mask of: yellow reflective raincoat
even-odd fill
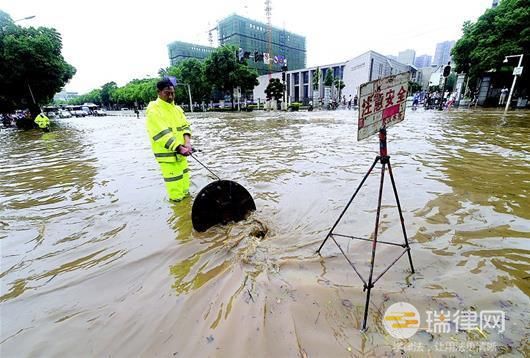
[[[42,129],[49,129],[50,123],[50,122],[49,118],[42,113],[41,113],[35,118],[34,122]]]
[[[185,116],[183,111],[180,107],[157,98],[157,100],[150,102],[147,108],[146,113],[147,121],[146,125],[154,155],[161,168],[166,187],[170,200],[178,201],[184,198],[189,192],[189,184],[190,186],[187,157],[175,153],[176,148],[180,145],[185,144],[184,134],[191,134],[190,126]]]

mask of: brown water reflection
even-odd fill
[[[2,356],[299,356],[376,356],[401,353],[398,344],[382,326],[382,314],[392,303],[402,301],[415,305],[422,315],[428,310],[505,310],[507,331],[458,332],[430,335],[423,326],[409,341],[426,346],[434,357],[443,353],[435,350],[436,344],[447,342],[494,342],[499,348],[482,353],[488,357],[504,352],[520,355],[528,354],[530,199],[530,115],[521,111],[504,116],[499,112],[409,112],[406,121],[389,130],[389,147],[417,273],[411,276],[404,258],[377,283],[371,301],[369,332],[360,335],[364,301],[362,285],[334,244],[325,245],[323,258],[313,254],[373,160],[377,149],[377,139],[356,143],[354,112],[207,114],[191,114],[197,157],[224,179],[236,180],[250,191],[259,209],[245,222],[213,228],[202,234],[192,230],[190,214],[193,197],[175,205],[167,202],[161,177],[151,154],[142,119],[116,117],[61,120],[51,134],[0,129],[0,297],[1,323],[0,352]],[[343,232],[367,236],[372,234],[379,171],[375,171],[339,229]],[[390,186],[386,186],[382,211],[381,240],[400,240],[401,232]],[[350,257],[367,273],[371,243],[340,241]],[[192,196],[214,179],[192,161]],[[377,254],[376,275],[399,253],[391,247],[380,247]]]

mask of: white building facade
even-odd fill
[[[287,99],[289,103],[294,102],[300,102],[307,105],[312,100],[316,101],[327,98],[324,84],[324,80],[328,71],[332,71],[333,77],[342,79],[345,85],[341,92],[341,97],[345,96],[347,100],[351,94],[352,99],[358,93],[358,89],[360,85],[366,82],[394,74],[410,71],[412,72],[411,80],[416,82],[417,76],[417,72],[414,66],[406,65],[391,59],[374,51],[369,51],[348,61],[315,67],[286,72]],[[269,82],[269,74],[258,77],[259,85],[254,88],[253,94],[254,102],[264,102],[266,97],[265,90]],[[313,91],[313,79],[316,75],[318,67],[320,71],[320,79],[318,88]],[[273,73],[271,77],[282,79],[282,73]],[[338,94],[334,88],[331,92],[331,98],[336,98]]]

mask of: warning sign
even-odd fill
[[[403,120],[405,115],[406,102],[408,91],[409,72],[399,74],[390,76],[369,82],[361,85],[359,91],[360,96],[359,100],[358,140],[362,140],[374,134],[378,133],[381,128],[387,128]]]

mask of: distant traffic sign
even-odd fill
[[[399,74],[390,76],[369,82],[361,85],[359,90],[360,96],[358,126],[358,140],[362,140],[374,134],[378,133],[381,128],[390,126],[402,121],[404,119],[408,90],[409,72]]]
[[[522,75],[523,67],[521,66],[519,67],[515,67],[513,71],[513,75]]]

